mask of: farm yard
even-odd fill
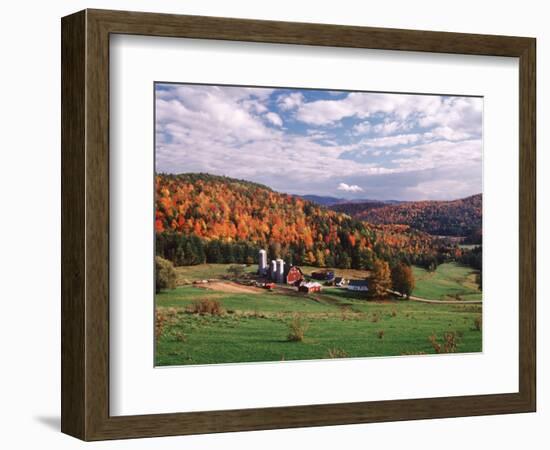
[[[270,291],[250,284],[258,269],[257,265],[245,266],[238,280],[229,273],[230,264],[202,264],[193,266],[176,267],[176,289],[163,291],[156,295],[156,328],[157,342],[155,360],[156,365],[181,365],[382,356],[390,356],[461,352],[480,352],[482,347],[481,316],[482,306],[469,304],[427,304],[388,297],[385,301],[366,300],[363,293],[335,287],[323,287],[322,291],[306,294],[286,285],[277,285]],[[475,275],[471,269],[453,263],[441,264],[434,273],[413,267],[418,284],[412,295],[438,300],[481,299],[481,294],[475,284]],[[337,276],[352,278],[366,278],[368,272],[349,269],[334,269]],[[318,268],[300,267],[306,277]]]

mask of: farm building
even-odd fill
[[[334,285],[338,287],[345,287],[349,284],[349,280],[346,279],[342,277],[336,277],[334,280]]]
[[[276,280],[277,268],[277,264],[275,260],[271,260],[268,272],[270,278],[275,281]]]
[[[258,259],[259,257],[258,266],[258,272],[260,276],[266,276],[268,273],[267,258],[267,254],[265,250],[261,249],[260,251],[259,249]]]
[[[293,284],[293,285],[302,281],[304,277],[302,272],[300,268],[296,266],[291,266],[287,274],[286,279],[287,284]]]
[[[284,283],[284,278],[285,264],[284,260],[280,258],[276,260],[276,272],[275,276],[274,281],[281,284]]]
[[[316,282],[302,282],[299,286],[298,291],[301,292],[307,293],[320,292],[322,288],[320,284]]]
[[[260,276],[268,278],[277,283],[282,284],[288,279],[288,274],[295,282],[304,278],[299,268],[290,267],[288,270],[284,260],[280,258],[271,260],[269,266],[267,262],[267,251],[261,248],[258,253],[258,273]]]
[[[333,271],[327,270],[321,270],[323,271],[318,271],[312,272],[311,277],[314,279],[324,281],[330,281],[334,280],[335,275]]]
[[[347,286],[347,289],[353,291],[368,291],[368,284],[366,280],[350,280]]]

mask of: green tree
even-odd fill
[[[241,265],[231,265],[227,270],[227,272],[235,278],[238,278],[243,275],[244,271],[244,267]]]
[[[213,240],[208,244],[207,251],[207,262],[214,263],[221,263],[223,259],[222,258],[220,243],[218,240]]]
[[[164,289],[175,289],[176,285],[176,273],[173,264],[169,261],[159,256],[155,256],[155,290],[157,294]]]
[[[348,269],[351,268],[351,261],[352,263],[350,256],[344,251],[342,251],[338,258],[338,262],[337,264],[338,268]]]

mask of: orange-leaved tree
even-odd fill
[[[393,267],[391,271],[391,278],[392,286],[393,290],[399,293],[407,298],[409,298],[415,286],[415,280],[414,275],[412,271],[411,266],[405,264],[401,262]]]

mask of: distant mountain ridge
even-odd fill
[[[482,194],[477,194],[466,198],[450,201],[423,201],[407,202],[391,205],[386,205],[374,202],[355,203],[331,205],[330,209],[349,215],[355,219],[378,225],[391,224],[400,224],[409,226],[432,235],[443,236],[469,236],[475,234],[481,234],[482,218]]]
[[[330,207],[334,205],[349,204],[353,204],[368,203],[377,204],[380,206],[384,206],[384,205],[401,203],[400,201],[394,200],[389,200],[359,199],[348,199],[329,196],[322,196],[311,194],[305,195],[298,195],[296,196],[304,199],[318,204],[324,206]]]

